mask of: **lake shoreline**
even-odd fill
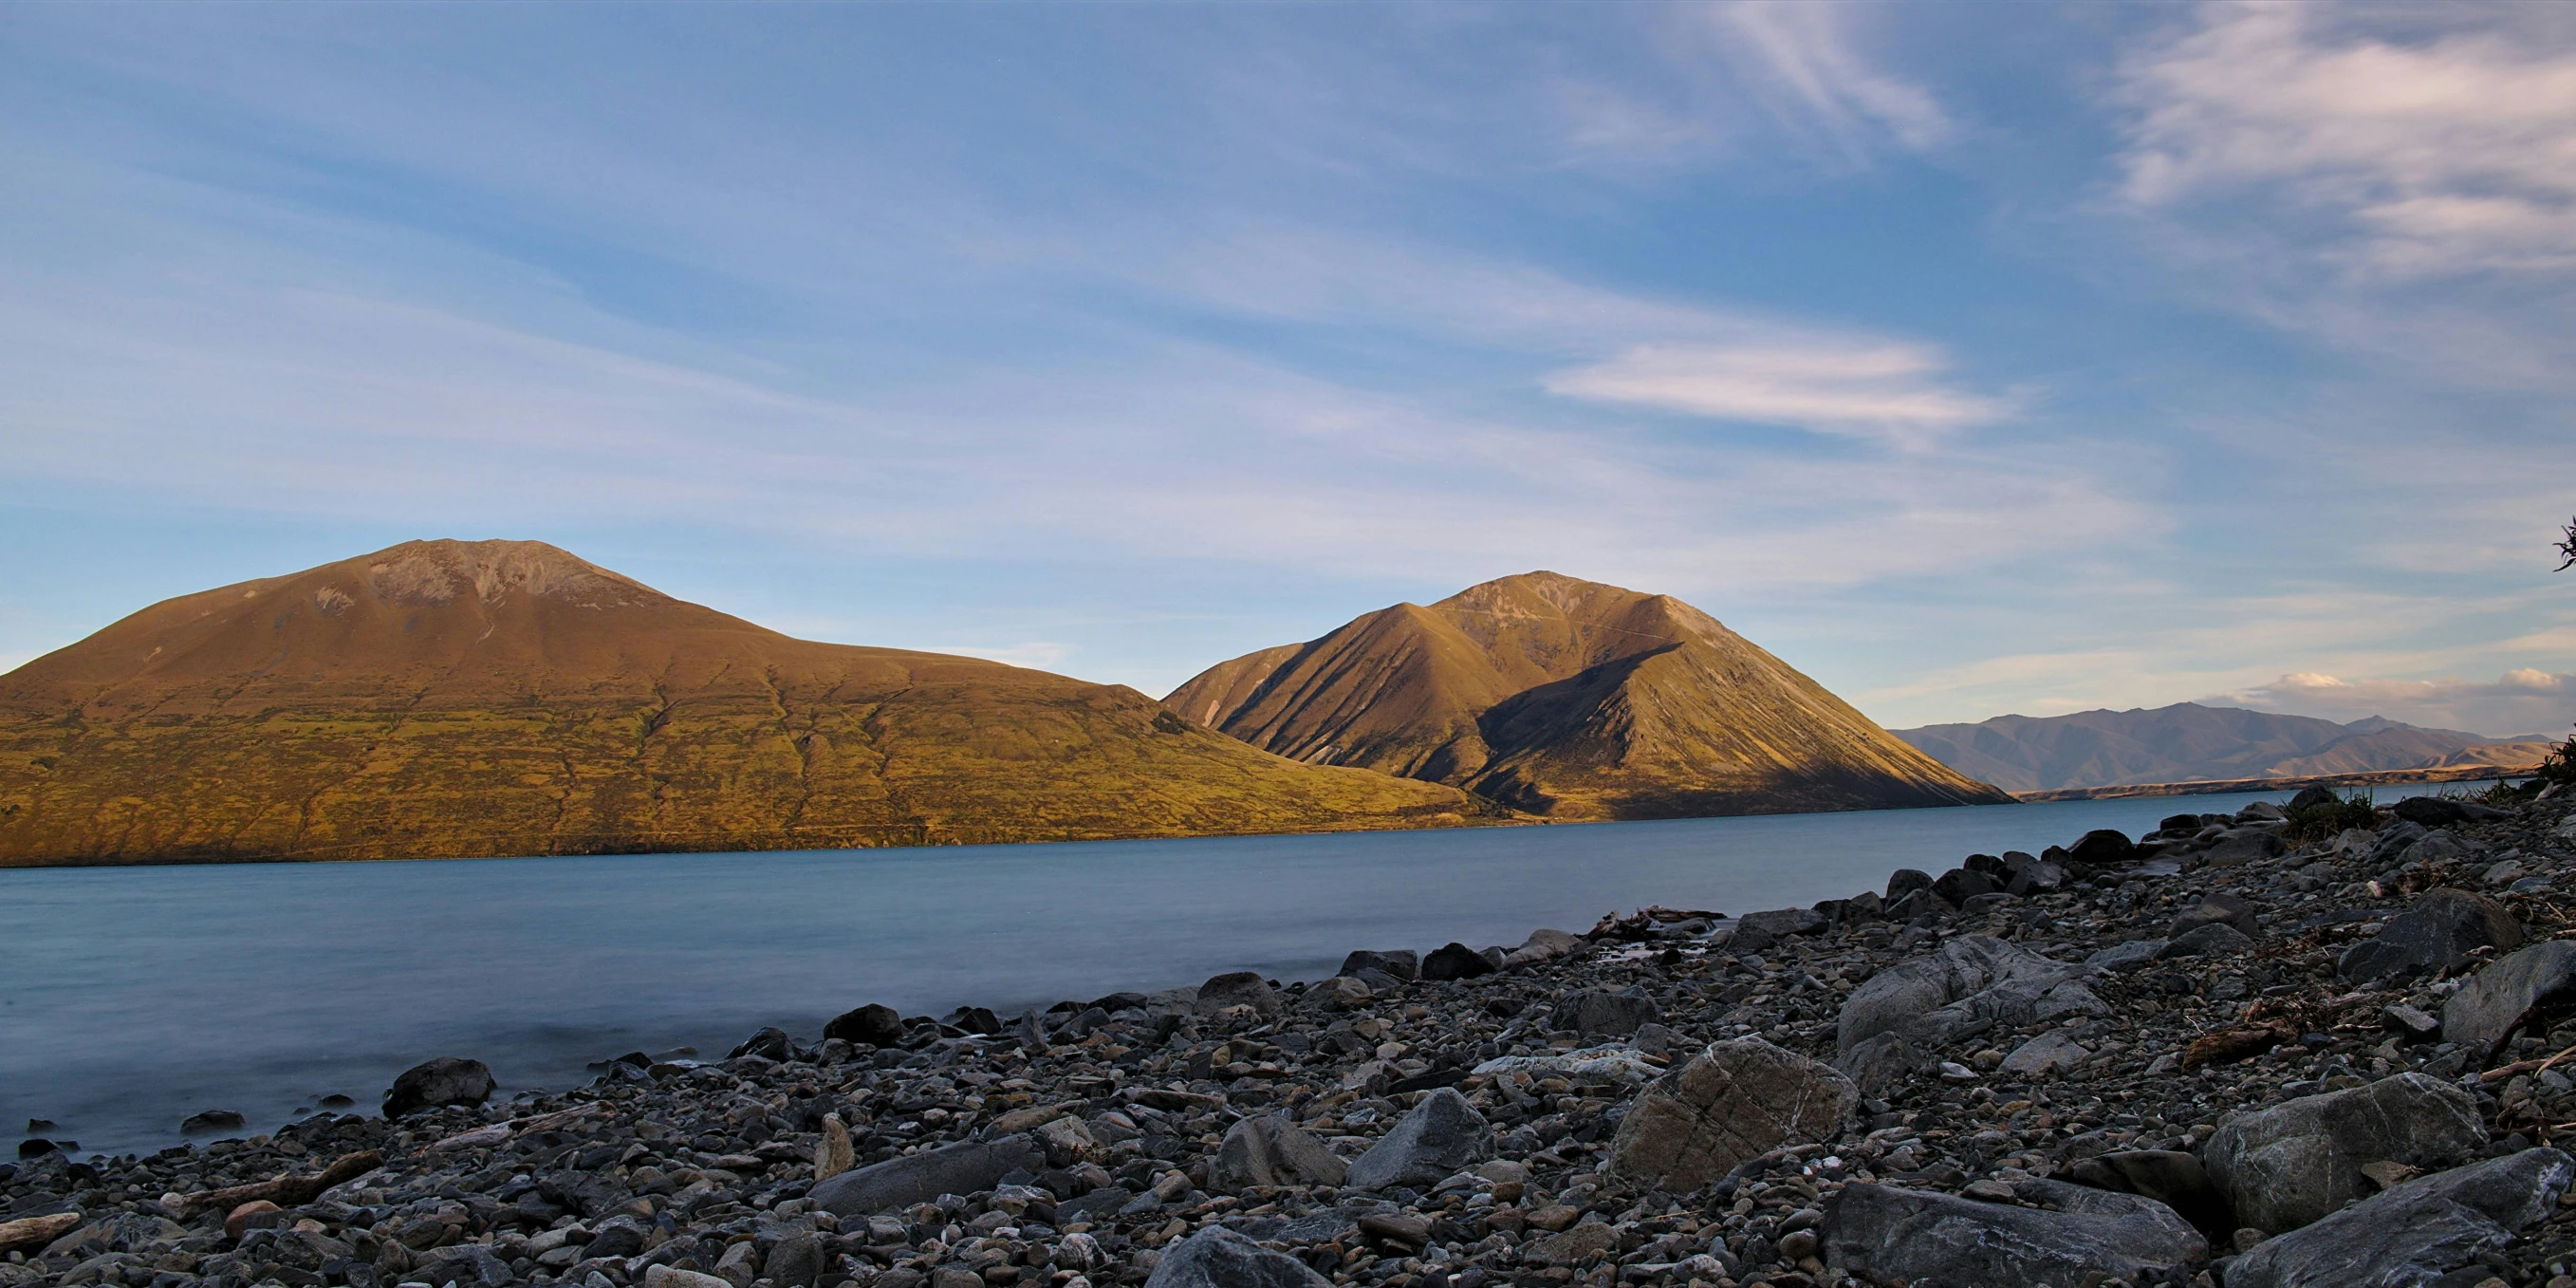
[[[1539,932],[1514,949],[1352,952],[1336,974],[1309,982],[1227,971],[1194,988],[1100,996],[1006,1017],[963,1007],[937,1020],[866,1006],[799,1033],[764,1028],[717,1062],[621,1056],[588,1085],[484,1102],[489,1080],[404,1078],[432,1100],[394,1118],[322,1113],[265,1136],[141,1157],[23,1160],[5,1180],[14,1213],[60,1226],[0,1272],[8,1285],[145,1265],[204,1283],[608,1284],[612,1288],[1236,1287],[1208,1259],[1249,1258],[1278,1278],[1399,1288],[1481,1288],[1489,1284],[1811,1285],[1941,1275],[1938,1244],[1885,1237],[1876,1224],[1911,1211],[1991,1226],[2030,1249],[2144,1284],[2218,1279],[2217,1258],[2328,1256],[2340,1240],[2307,1209],[2270,1216],[2256,1243],[2230,1233],[2245,1215],[2213,1133],[2250,1130],[2236,1114],[2356,1086],[2462,1101],[2489,1163],[2557,1197],[2556,1153],[2509,1140],[2525,1112],[2551,1122],[2576,1109],[2515,1064],[2542,1036],[2447,1046],[2386,1030],[2379,1014],[2444,1012],[2430,974],[2351,975],[2357,948],[2410,949],[2397,916],[2426,889],[2465,884],[2535,937],[2573,929],[2547,898],[2568,875],[2576,822],[2557,800],[2512,815],[2419,798],[2327,843],[2285,844],[2269,807],[2170,819],[2140,846],[2097,830],[2044,853],[1983,856],[1943,873],[1904,872],[1857,896],[1713,921],[1682,911],[1611,917],[1582,936]],[[2505,1244],[2515,1281],[2547,1279],[2558,1241]],[[2149,1154],[2206,1161],[2198,1188],[2129,1161]],[[1887,1005],[1914,980],[1944,980],[1958,1006]],[[2408,1155],[2435,1178],[2476,1157],[2447,1144]],[[2128,1214],[2117,1242],[2072,1215],[2087,1203]],[[1702,1068],[1737,1090],[1706,1101],[1683,1071]],[[1732,1124],[1712,1137],[1674,1129],[1711,1113]],[[1921,964],[1975,959],[1981,984]],[[1770,1113],[1774,1095],[1837,1109]]]

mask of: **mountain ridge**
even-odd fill
[[[2052,717],[2000,716],[1979,722],[1932,725],[1890,732],[1953,768],[2016,792],[2194,782],[2306,777],[2479,766],[2522,769],[2537,763],[2555,744],[2523,739],[2490,739],[2459,731],[2422,728],[2374,716],[2344,724],[2314,718],[2194,703],[2178,703],[2159,708],[2099,709]]]
[[[1355,770],[1299,765],[1190,725],[1139,692],[973,658],[800,640],[679,599],[543,543],[427,541],[161,601],[0,677],[0,864],[625,852],[1226,834],[1454,824],[1497,812],[1467,794]]]
[[[1890,737],[1855,709],[1702,611],[1670,596],[1634,591],[1542,570],[1480,583],[1429,606],[1405,603],[1375,610],[1303,644],[1275,646],[1220,663],[1166,695],[1173,710],[1266,750],[1311,763],[1357,765],[1416,779],[1455,784],[1509,807],[1560,819],[1638,818],[2007,800]]]

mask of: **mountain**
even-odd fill
[[[2007,715],[1972,724],[1945,724],[1893,731],[1895,735],[1957,770],[2014,791],[2325,775],[2483,765],[2522,769],[2538,763],[2554,744],[2535,740],[2496,740],[2457,731],[2421,728],[2373,717],[2345,724],[2305,717],[2185,703],[2155,709],[2097,710],[2046,718]]]
[[[1353,766],[1462,787],[1510,807],[1561,819],[1643,818],[1992,802],[2009,798],[1914,751],[1810,679],[1684,602],[1540,571],[1484,583],[1428,606],[1405,603],[1367,614],[1314,641],[1265,649],[1212,667],[1165,698],[1172,710],[1263,749],[1309,763]]]
[[[291,858],[369,858],[787,848],[1275,832],[1454,824],[1491,808],[1451,788],[1287,761],[1182,721],[1140,693],[977,659],[798,640],[660,592],[539,542],[420,541],[284,577],[242,583],[162,602],[0,677],[0,864]]]

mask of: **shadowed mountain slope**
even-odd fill
[[[1166,697],[1173,710],[1269,751],[1310,763],[1361,766],[1411,778],[1455,784],[1512,807],[1563,819],[1641,818],[1990,802],[2007,798],[1901,743],[1807,677],[1680,600],[1535,571],[1478,585],[1428,607],[1407,603],[1370,613],[1313,642],[1263,650],[1213,667]]]
[[[1895,735],[1954,768],[2013,791],[2311,776],[2484,765],[2528,769],[2546,756],[2554,744],[2539,740],[2497,740],[2458,731],[2421,728],[2373,717],[2348,724],[2237,708],[2182,703],[2156,709],[2096,710],[2055,717],[2003,716],[1972,724],[1949,724],[1894,731]]]
[[[159,603],[0,678],[0,865],[284,858],[372,858],[784,848],[1220,834],[1440,825],[1491,810],[1456,790],[1350,770],[1302,766],[1186,723],[1137,692],[965,657],[801,641],[666,595],[541,543],[421,541],[288,576],[233,585]]]

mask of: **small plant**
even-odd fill
[[[2286,839],[2300,843],[2328,840],[2350,828],[2371,829],[2377,826],[2376,810],[2367,788],[2355,788],[2339,797],[2294,808],[2287,812]]]
[[[2554,784],[2563,787],[2576,786],[2576,736],[2572,736],[2545,758],[2533,777],[2532,783],[2546,785]],[[2576,540],[2576,533],[2572,533],[2571,540]]]

